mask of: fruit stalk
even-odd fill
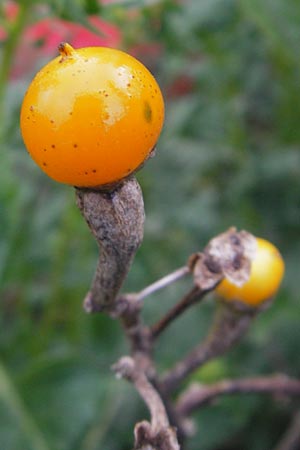
[[[142,242],[144,225],[144,206],[142,193],[139,185],[135,178],[131,177],[115,187],[107,191],[76,188],[77,204],[100,248],[100,255],[94,278],[90,289],[84,301],[84,309],[88,312],[96,312],[105,311],[113,315],[117,314],[117,304],[115,300],[129,269],[136,252]]]
[[[245,334],[253,320],[259,311],[259,309],[252,308],[244,308],[240,304],[238,308],[235,304],[228,304],[224,302],[220,302],[216,311],[213,323],[206,339],[182,360],[177,363],[163,378],[161,384],[163,391],[169,393],[175,390],[183,380],[195,370],[210,360],[215,358],[227,352]]]
[[[208,404],[218,397],[222,396],[242,393],[244,394],[259,393],[284,396],[300,396],[300,380],[288,376],[283,374],[277,374],[269,376],[253,377],[235,379],[225,379],[209,385],[204,385],[200,383],[193,383],[182,393],[177,401],[176,410],[179,415],[187,417],[196,410]],[[300,429],[300,421],[299,426]]]

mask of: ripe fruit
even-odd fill
[[[281,283],[284,272],[284,262],[277,248],[271,243],[261,238],[257,238],[257,247],[256,254],[252,262],[251,267],[250,277],[247,282],[240,287],[233,284],[225,278],[217,287],[216,291],[223,299],[231,301],[234,300],[240,301],[251,306],[258,306],[263,302],[271,298],[277,291]]]
[[[119,181],[134,171],[147,159],[156,143],[162,128],[164,116],[164,104],[161,92],[156,81],[149,71],[138,61],[130,55],[115,49],[100,47],[91,47],[74,50],[69,44],[63,43],[59,48],[61,54],[41,69],[33,80],[24,98],[21,113],[21,131],[26,146],[31,156],[44,172],[57,181],[81,187],[97,187]]]

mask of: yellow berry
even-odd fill
[[[252,262],[250,276],[247,282],[240,287],[235,285],[226,278],[217,286],[216,291],[223,299],[230,301],[236,300],[251,306],[257,306],[273,297],[280,285],[284,274],[284,262],[281,255],[276,247],[268,241],[260,238],[256,238],[257,242],[257,247],[256,254]]]
[[[145,66],[133,57],[119,50],[101,47],[91,47],[74,50],[69,44],[63,43],[59,48],[61,54],[41,69],[34,78],[24,98],[21,111],[21,130],[24,142],[30,155],[43,171],[56,181],[81,187],[97,187],[116,182],[134,172],[149,156],[159,137],[164,119],[164,103],[160,89],[155,79]]]

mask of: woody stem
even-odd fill
[[[116,299],[117,295],[128,272],[135,254],[143,239],[144,207],[142,193],[139,185],[133,176],[108,191],[76,188],[77,204],[100,248],[100,255],[94,278],[90,289],[84,301],[84,307],[87,312],[94,312],[105,311],[115,315]]]

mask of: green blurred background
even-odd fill
[[[226,356],[208,364],[192,377],[203,382],[211,382],[224,378],[283,372],[293,376],[300,375],[299,346],[300,342],[299,269],[300,241],[300,57],[300,0],[228,0],[142,1],[52,0],[45,2],[32,0],[15,2],[2,0],[0,7],[1,66],[0,71],[0,293],[0,449],[8,450],[126,450],[132,447],[134,423],[149,415],[132,386],[113,377],[109,366],[129,350],[119,324],[104,316],[87,316],[82,311],[82,301],[91,281],[97,258],[97,248],[75,205],[73,188],[50,181],[31,161],[23,146],[19,129],[19,111],[24,93],[34,73],[56,54],[54,39],[67,38],[73,45],[78,32],[68,34],[60,29],[52,36],[55,23],[68,29],[77,24],[95,34],[88,19],[91,15],[110,25],[105,43],[124,49],[141,59],[157,77],[166,101],[166,121],[156,155],[138,175],[144,194],[146,213],[145,237],[123,290],[136,291],[185,263],[190,254],[203,248],[209,239],[233,225],[270,240],[280,249],[286,262],[286,274],[283,285],[272,307],[259,317],[241,343]],[[188,450],[265,450],[273,448],[283,434],[299,405],[299,400],[254,395],[225,398],[195,414],[198,432],[189,442]],[[189,311],[164,334],[157,347],[156,355],[159,370],[166,369],[204,337],[215,307],[211,297],[206,303]],[[145,300],[144,319],[152,323],[184,293],[191,283],[189,279]],[[90,45],[88,35],[84,43]]]

